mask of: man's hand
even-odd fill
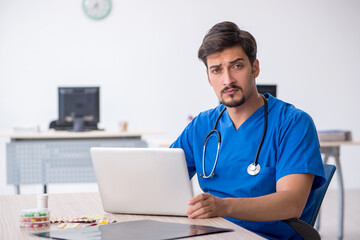
[[[191,218],[195,218],[200,219],[214,217],[221,217],[226,216],[226,208],[225,199],[219,198],[212,195],[208,193],[202,193],[192,198],[188,203],[189,207],[187,211],[188,217]]]
[[[195,218],[226,217],[224,216],[251,221],[272,221],[291,218],[299,218],[307,201],[310,190],[315,176],[311,174],[291,174],[281,178],[277,182],[275,193],[257,197],[243,198],[222,198],[216,197],[208,193],[202,193],[190,199],[189,203],[190,207],[188,208],[187,213],[189,218]]]

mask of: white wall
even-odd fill
[[[15,126],[39,125],[42,130],[46,129],[50,121],[57,118],[57,86],[101,85],[101,128],[116,129],[118,120],[128,120],[130,129],[162,129],[167,133],[160,137],[174,139],[186,125],[188,115],[194,115],[217,104],[217,100],[207,82],[204,65],[197,59],[197,50],[206,31],[216,23],[225,20],[234,21],[242,28],[251,32],[257,38],[261,73],[257,83],[276,83],[278,87],[278,97],[292,103],[306,111],[313,117],[318,129],[338,128],[351,130],[355,139],[360,139],[360,114],[358,106],[358,94],[360,87],[360,2],[356,0],[300,0],[296,1],[276,0],[239,1],[189,0],[174,1],[164,0],[112,0],[113,8],[109,16],[101,21],[90,20],[82,11],[81,1],[67,0],[58,1],[38,0],[0,0],[0,131],[10,130]],[[345,188],[360,188],[358,170],[360,166],[360,146],[341,148]],[[5,139],[0,139],[0,193],[10,191],[5,179]]]

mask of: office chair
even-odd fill
[[[282,221],[290,225],[298,234],[302,236],[304,240],[321,240],[320,236],[318,232],[314,227],[315,222],[320,209],[320,207],[324,198],[329,185],[333,176],[335,172],[336,168],[334,165],[324,164],[325,174],[326,181],[324,185],[319,188],[315,190],[315,198],[314,196],[315,204],[314,210],[313,212],[309,223],[307,223],[299,219],[294,218],[283,220]]]

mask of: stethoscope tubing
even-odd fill
[[[203,174],[200,174],[199,176],[206,179],[215,176],[215,170],[218,160],[221,142],[221,136],[220,132],[216,129],[218,123],[221,117],[226,109],[226,106],[220,113],[215,122],[214,127],[207,135],[204,141],[203,152],[202,162]],[[250,164],[247,171],[248,171],[249,175],[256,175],[259,173],[261,168],[258,162],[258,159],[261,148],[263,144],[267,129],[268,121],[268,107],[267,100],[265,96],[261,95],[264,101],[264,128],[261,140],[260,141],[255,157],[254,162]],[[217,143],[218,143],[216,156],[214,164],[212,169],[209,175],[206,175],[205,170],[205,162],[206,144],[208,140],[214,133],[218,136]]]
[[[203,174],[200,174],[200,177],[205,178],[210,178],[214,176],[216,176],[215,175],[214,171],[217,164],[220,149],[221,141],[221,136],[220,132],[216,129],[217,124],[226,108],[224,108],[220,113],[214,125],[214,127],[207,135],[204,141],[203,150],[202,166],[203,170]],[[206,175],[205,170],[205,160],[206,144],[208,140],[214,133],[216,133],[218,137],[217,142],[217,151],[215,161],[212,169],[209,175]]]
[[[264,100],[264,129],[261,140],[256,153],[255,159],[253,164],[256,166],[257,164],[258,166],[258,159],[261,148],[263,144],[264,139],[266,134],[268,121],[268,106],[266,98],[262,95],[262,96]]]

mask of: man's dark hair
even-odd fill
[[[226,21],[217,24],[213,26],[205,36],[201,45],[198,52],[198,57],[205,65],[207,68],[207,57],[212,54],[220,52],[228,48],[236,46],[241,46],[250,61],[251,66],[256,59],[257,50],[257,46],[255,38],[248,32],[239,29],[237,25],[231,22]]]

